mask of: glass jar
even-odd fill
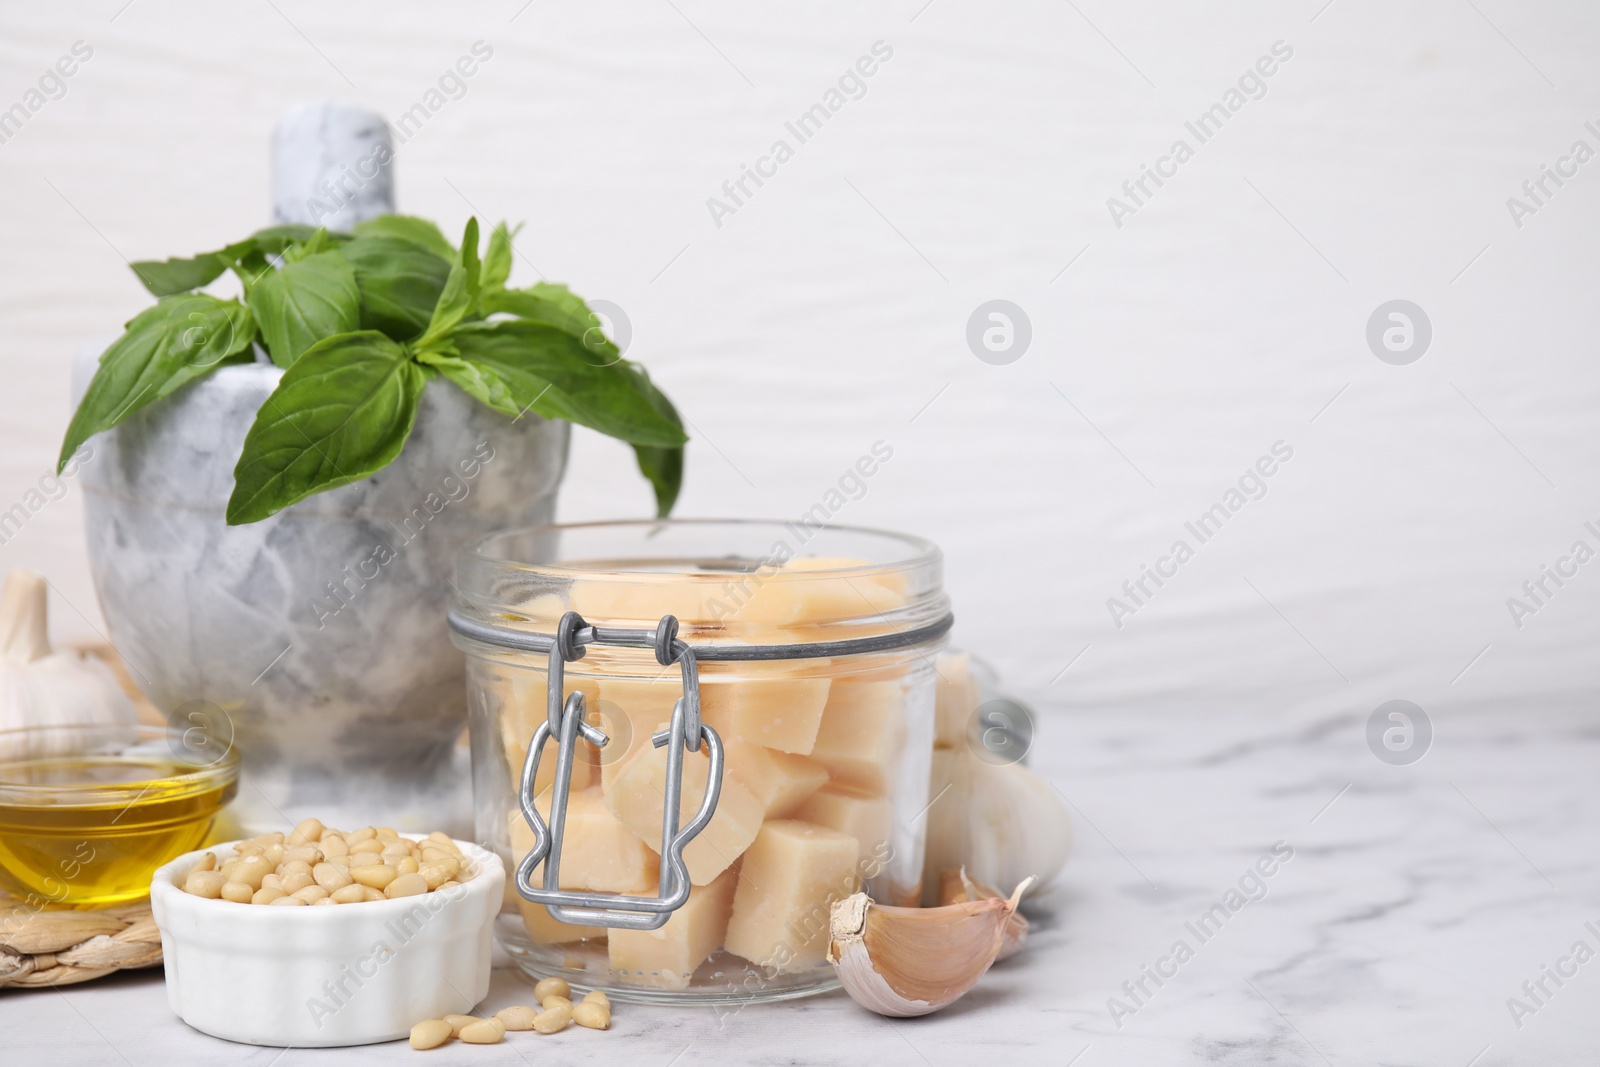
[[[567,910],[563,921],[508,882],[506,906],[496,925],[501,944],[525,971],[627,999],[672,1003],[739,1003],[810,995],[835,985],[825,954],[831,903],[863,888],[882,903],[915,904],[919,898],[935,707],[935,656],[951,623],[937,547],[921,539],[865,529],[776,522],[676,520],[531,527],[492,534],[462,550],[452,639],[467,653],[476,835],[515,869],[541,840],[534,827],[550,820],[559,754],[558,729],[542,744],[536,771],[529,750],[534,734],[582,695],[583,719],[606,743],[573,738],[567,799],[557,839],[559,886],[545,887],[544,862],[526,873],[525,889],[660,899],[679,886],[661,863],[675,746],[664,734],[695,675],[706,738],[681,745],[679,825],[691,824],[716,776],[713,742],[721,753],[721,782],[708,823],[680,850],[689,896],[654,930],[572,921],[595,913]],[[587,624],[564,654],[548,651],[568,611]],[[547,696],[553,657],[561,661],[562,699],[552,708]],[[666,614],[677,619],[676,642],[664,648],[654,639]],[[631,630],[631,648],[598,639]],[[538,820],[529,820],[520,795],[524,782]]]

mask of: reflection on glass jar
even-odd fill
[[[651,630],[669,613],[680,621],[679,639],[697,653],[703,721],[722,742],[725,766],[713,816],[682,852],[691,887],[688,898],[658,930],[636,930],[564,923],[510,886],[497,934],[522,968],[633,999],[736,1003],[808,995],[834,984],[825,957],[830,904],[862,888],[884,903],[915,904],[920,894],[924,822],[934,730],[934,658],[949,622],[937,548],[919,539],[859,529],[770,523],[673,521],[537,527],[494,534],[462,551],[457,616],[518,634],[552,634],[568,610],[597,628]],[[650,649],[591,644],[563,668],[563,695],[582,693],[586,719],[608,737],[603,747],[576,740],[559,858],[559,889],[654,898],[659,888],[669,749],[650,740],[670,722],[684,686],[678,665],[663,667]],[[477,835],[515,867],[535,844],[517,796],[530,741],[548,714],[548,656],[458,632],[453,637],[467,653]],[[708,746],[682,755],[679,823],[688,823],[705,798],[711,766]],[[536,811],[549,820],[558,745],[546,743],[531,790]],[[717,660],[719,648],[805,644],[805,655],[752,661]],[[873,651],[833,643],[878,638]],[[883,649],[900,634],[920,634],[913,643]],[[529,882],[543,886],[543,863]]]

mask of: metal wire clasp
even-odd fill
[[[709,823],[719,799],[723,772],[723,745],[715,730],[701,722],[698,674],[694,650],[677,638],[678,620],[672,615],[663,616],[655,630],[605,629],[588,625],[576,611],[563,614],[549,650],[547,719],[534,731],[523,766],[519,792],[521,812],[534,836],[534,845],[517,867],[515,885],[522,897],[546,906],[552,917],[564,923],[641,930],[659,929],[689,897],[690,882],[682,855],[684,847]],[[661,666],[680,665],[684,695],[675,702],[669,728],[652,734],[654,748],[668,747],[658,896],[650,897],[559,889],[559,870],[572,768],[578,735],[602,748],[610,739],[602,729],[585,721],[585,694],[575,691],[563,701],[564,663],[584,657],[587,644],[653,649]],[[710,759],[706,793],[693,819],[679,828],[683,754],[699,751],[703,741]],[[534,786],[545,743],[553,737],[559,742],[548,827],[535,807]],[[545,862],[542,888],[529,884],[534,867]]]

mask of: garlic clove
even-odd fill
[[[1028,884],[1025,880],[1009,900],[993,898],[925,909],[877,905],[862,892],[835,903],[831,913],[828,957],[848,994],[860,1005],[889,1018],[919,1016],[939,1010],[963,995],[983,976],[1001,949],[1008,921]]]
[[[938,902],[940,906],[977,900],[1001,898],[1001,894],[990,887],[974,882],[963,868],[946,868],[940,872]],[[996,957],[996,963],[1016,954],[1023,946],[1030,928],[1029,920],[1018,910],[1013,912],[1007,921],[1001,947]]]

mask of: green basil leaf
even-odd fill
[[[506,222],[502,221],[496,225],[491,233],[482,268],[481,287],[485,293],[503,289],[511,271],[513,253],[512,242],[521,225],[514,230],[509,228]]]
[[[469,218],[464,235],[463,246],[452,267],[424,335],[418,341],[418,347],[429,347],[475,310],[480,290],[481,268],[477,250],[478,230],[476,218]]]
[[[517,402],[512,388],[491,366],[467,361],[458,355],[432,350],[424,350],[417,353],[417,358],[424,366],[434,369],[475,399],[494,410],[513,418],[520,417],[523,408]]]
[[[651,484],[656,500],[658,517],[665,518],[670,514],[680,493],[683,478],[685,450],[682,446],[664,447],[634,444],[634,449],[639,470]],[[639,384],[652,404],[662,415],[681,428],[681,420],[670,400],[654,386],[643,367],[633,364],[624,365],[639,378]]]
[[[358,223],[352,228],[357,237],[390,237],[405,240],[420,245],[449,262],[455,262],[458,254],[435,224],[423,219],[405,215],[391,214]]]
[[[58,472],[83,442],[98,432],[112,428],[131,414],[207,372],[221,361],[248,348],[257,332],[250,310],[235,300],[221,300],[205,294],[187,294],[165,298],[127,322],[124,334],[106,350],[68,428],[58,461]]]
[[[422,370],[399,344],[374,330],[327,337],[304,352],[286,371],[274,392],[264,401],[249,432],[234,472],[235,487],[227,508],[227,522],[232,526],[257,521],[317,492],[358,481],[384,467],[399,454],[413,427],[425,379]]]
[[[540,282],[526,289],[486,291],[480,301],[480,309],[486,314],[500,312],[512,314],[529,321],[550,325],[579,339],[598,362],[615,361],[621,354],[600,328],[600,321],[582,299],[571,292],[566,285]]]
[[[310,241],[320,228],[302,224],[282,224],[256,231],[249,239],[257,249],[268,255],[281,255],[292,245]],[[338,244],[349,239],[349,235],[337,233],[328,233],[327,240],[332,244]]]
[[[130,265],[147,290],[158,297],[187,292],[209,284],[228,269],[230,262],[216,253],[206,253],[190,258],[170,258],[164,261],[137,261]]]
[[[377,329],[397,340],[405,340],[416,336],[428,326],[451,269],[449,263],[421,246],[406,240],[389,237],[358,237],[340,247],[339,252],[352,267],[360,297],[360,324],[362,329]]]
[[[303,241],[294,242],[283,250],[282,257],[285,264],[298,262],[328,250],[331,244],[327,230],[319,228]]]
[[[288,264],[258,280],[250,293],[251,304],[273,362],[287,369],[308,349],[325,338],[357,329],[360,323],[360,295],[351,265],[336,251],[328,251]]]
[[[162,261],[137,261],[130,265],[147,290],[159,297],[172,295],[197,289],[210,283],[231,267],[239,257],[251,251],[255,247],[253,239],[246,239],[213,252],[203,253],[187,258],[172,258]]]
[[[542,416],[567,420],[634,444],[671,448],[682,446],[686,439],[678,419],[663,412],[645,381],[627,363],[598,361],[574,336],[547,325],[513,320],[474,324],[457,327],[448,335],[461,359],[495,375],[506,385],[519,411],[532,409]]]

